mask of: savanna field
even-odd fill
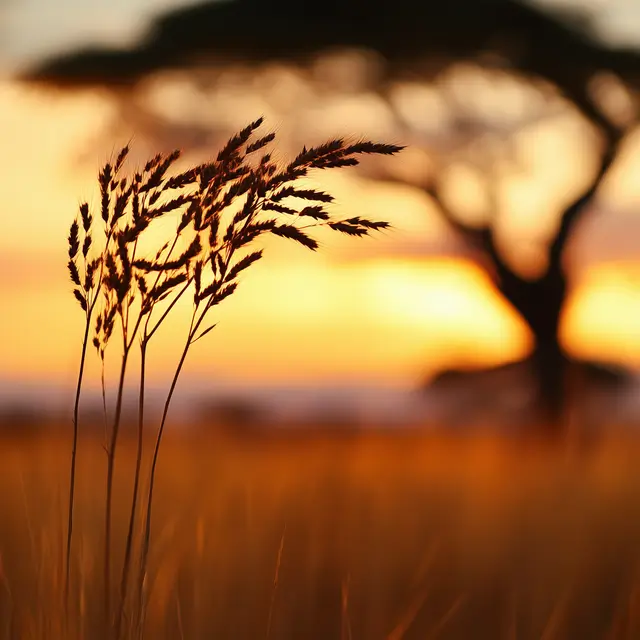
[[[612,436],[578,449],[543,446],[531,440],[484,435],[438,435],[417,430],[395,433],[339,431],[231,433],[206,426],[186,434],[173,424],[162,452],[148,574],[144,594],[144,629],[127,629],[128,637],[207,639],[471,639],[640,638],[640,476],[637,465],[640,443],[627,434]],[[99,437],[81,439],[78,469],[77,510],[69,616],[65,619],[62,594],[70,434],[56,430],[54,434],[3,436],[0,457],[0,638],[100,638],[101,558],[105,452]],[[126,435],[120,443],[114,505],[115,566],[120,566],[130,500],[134,440]]]
[[[640,0],[395,0],[294,2],[290,0],[0,0],[0,428],[0,640],[640,640]]]

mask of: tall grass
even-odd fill
[[[562,452],[476,433],[468,438],[419,430],[404,433],[348,432],[343,436],[293,427],[268,433],[233,435],[203,421],[200,429],[168,428],[157,478],[152,542],[143,600],[142,629],[124,624],[124,637],[164,640],[209,638],[266,638],[271,617],[270,640],[394,639],[408,640],[533,639],[633,640],[640,635],[640,483],[637,471],[638,441],[633,436],[605,441],[588,456],[567,459]],[[0,639],[94,640],[102,634],[102,504],[96,504],[104,489],[100,435],[83,435],[78,468],[77,516],[72,573],[72,619],[63,627],[58,604],[63,564],[69,437],[49,429],[40,436],[0,439],[0,511],[5,517],[0,528]],[[129,504],[137,438],[123,425],[113,504]],[[122,541],[129,521],[126,508],[114,509],[114,541]],[[122,545],[112,556],[122,560]]]
[[[286,165],[276,163],[268,149],[276,134],[256,135],[263,122],[260,118],[232,137],[212,161],[169,175],[181,153],[159,154],[131,176],[120,177],[130,149],[126,145],[113,163],[106,163],[98,176],[101,198],[100,223],[95,222],[86,203],[79,208],[84,238],[80,253],[80,223],[74,220],[69,235],[69,268],[74,295],[86,316],[74,413],[69,496],[65,590],[68,599],[73,532],[78,411],[91,324],[96,317],[92,340],[104,367],[105,353],[119,335],[120,368],[113,417],[107,429],[106,495],[104,509],[103,590],[103,620],[106,637],[121,639],[126,616],[130,627],[139,627],[150,546],[155,483],[160,450],[174,393],[191,347],[216,327],[211,316],[217,306],[236,292],[240,277],[263,257],[263,249],[255,246],[266,233],[291,240],[314,252],[320,246],[311,233],[320,227],[358,238],[389,227],[388,223],[356,216],[336,219],[329,208],[334,199],[328,192],[300,187],[300,181],[313,171],[355,166],[363,154],[393,155],[402,149],[394,145],[339,139],[302,151]],[[145,422],[145,371],[150,343],[178,302],[186,295],[191,295],[192,312],[180,355],[167,393],[153,448],[151,467],[143,502],[141,475]],[[139,383],[137,448],[124,556],[116,604],[112,606],[112,529],[116,454],[120,432],[124,389],[131,350],[137,340],[141,350]],[[149,229],[168,217],[176,217],[176,224],[155,253],[141,255]],[[136,576],[131,576],[134,553],[138,560]],[[142,522],[135,550],[137,520]]]

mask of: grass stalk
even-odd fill
[[[214,160],[167,178],[168,169],[180,156],[179,150],[167,155],[158,154],[130,178],[118,176],[130,147],[123,148],[114,164],[106,163],[100,173],[101,217],[105,225],[106,244],[99,259],[89,262],[91,216],[87,204],[81,205],[85,277],[82,281],[76,260],[81,245],[79,221],[73,222],[69,236],[69,272],[76,287],[73,293],[87,317],[74,415],[74,441],[72,451],[72,489],[70,493],[70,524],[72,520],[78,428],[77,414],[91,318],[98,297],[105,301],[96,321],[93,343],[103,361],[118,316],[122,327],[122,360],[110,433],[105,419],[107,464],[104,533],[104,620],[106,633],[120,639],[130,583],[134,583],[141,603],[147,573],[153,502],[159,455],[171,403],[190,348],[216,326],[201,327],[209,311],[235,292],[241,274],[264,256],[262,249],[251,251],[250,247],[259,236],[269,234],[292,240],[314,252],[320,245],[306,231],[311,228],[322,227],[357,238],[390,227],[386,222],[369,220],[358,216],[336,221],[325,208],[334,198],[322,190],[299,188],[295,184],[312,170],[357,166],[361,154],[394,155],[401,147],[362,141],[349,143],[340,138],[310,149],[304,148],[287,166],[279,166],[265,148],[276,138],[273,133],[251,140],[263,121],[259,118],[230,139]],[[194,308],[185,344],[170,383],[154,445],[145,505],[140,502],[142,460],[143,456],[146,360],[149,342],[188,289],[194,288]],[[132,345],[142,325],[137,445],[130,513],[117,606],[112,613],[112,528],[116,453],[121,423],[125,378]],[[155,220],[173,212],[181,215],[177,230],[152,259],[135,257],[141,235]],[[139,582],[130,578],[138,511],[143,512],[139,552]],[[154,325],[150,320],[156,304],[169,298],[168,304]],[[177,257],[171,258],[179,238],[189,235],[187,248]],[[99,292],[94,291],[94,273],[100,265]],[[291,206],[288,199],[308,201],[298,208]],[[106,398],[103,367],[103,406],[106,416]],[[70,558],[71,525],[67,545]],[[259,220],[261,211],[268,215]]]
[[[98,291],[92,291],[94,284],[94,273],[99,262],[87,262],[87,257],[92,241],[90,233],[92,218],[88,210],[88,205],[84,204],[80,207],[81,216],[85,238],[82,251],[85,264],[85,278],[83,283],[80,279],[79,273],[75,259],[79,249],[78,223],[72,224],[69,239],[69,268],[74,285],[84,288],[80,296],[84,301],[80,303],[85,313],[85,324],[75,396],[72,423],[73,429],[69,481],[69,490],[65,568],[64,585],[63,589],[65,610],[68,615],[68,611],[71,571],[71,554],[73,538],[73,530],[75,510],[75,496],[77,461],[77,451],[79,435],[79,411],[82,387],[84,376],[91,324],[98,299]],[[103,270],[103,261],[99,259],[100,269],[97,281],[101,282]],[[111,235],[107,232],[105,250],[108,249]],[[79,290],[75,289],[74,293],[78,299]]]
[[[145,387],[147,340],[143,339],[140,345],[141,360],[140,365],[140,373],[138,407],[137,445],[132,500],[125,548],[125,552],[120,586],[119,607],[116,623],[116,638],[120,638],[121,634],[129,580],[134,535],[140,485],[140,481],[143,451],[144,421]]]
[[[107,470],[106,489],[104,535],[103,570],[104,594],[103,602],[105,629],[109,629],[111,625],[111,555],[113,486],[115,467],[115,457],[121,419],[124,385],[129,351],[126,347],[122,359],[118,384],[116,406],[113,425],[107,450]]]
[[[83,378],[84,374],[91,321],[89,315],[87,315],[81,353],[74,405],[73,416],[73,429],[69,481],[68,515],[65,564],[64,599],[65,606],[68,610],[70,585],[71,563],[71,556],[73,533],[76,477],[77,455],[77,451],[79,428],[79,410]]]
[[[152,304],[147,314],[142,337],[140,343],[141,354],[138,405],[137,445],[132,497],[121,579],[119,600],[116,620],[115,637],[120,639],[127,598],[132,555],[140,485],[144,437],[145,382],[146,372],[146,358],[149,342],[163,321],[189,286],[190,279],[171,302],[152,330],[148,330],[155,304]],[[164,260],[165,265],[170,260],[181,234],[178,232]],[[140,326],[143,316],[142,307],[134,331],[134,336]],[[161,274],[160,272],[153,283],[155,288],[160,281]]]
[[[194,316],[192,319],[189,334],[174,373],[164,405],[161,419],[156,438],[151,465],[146,503],[144,524],[141,547],[139,583],[138,587],[141,591],[147,570],[152,514],[152,508],[158,458],[167,418],[172,399],[194,335],[204,317],[204,314],[194,326]]]

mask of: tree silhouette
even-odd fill
[[[238,0],[234,2],[210,2],[168,13],[156,21],[146,39],[133,49],[120,51],[94,49],[81,51],[48,62],[28,74],[26,79],[59,85],[98,84],[129,88],[157,68],[184,67],[205,56],[216,63],[238,60],[258,62],[273,59],[305,61],[318,52],[338,47],[357,47],[375,51],[385,59],[384,75],[380,79],[379,93],[385,98],[388,79],[402,77],[433,78],[459,61],[470,61],[483,69],[498,69],[537,84],[543,83],[572,104],[602,141],[598,167],[588,185],[561,213],[557,231],[547,247],[547,270],[535,278],[524,277],[506,260],[497,243],[492,217],[480,226],[468,225],[443,197],[438,175],[422,186],[452,228],[486,257],[497,288],[527,323],[536,341],[529,362],[539,383],[540,404],[549,424],[557,426],[566,397],[566,375],[570,360],[560,346],[558,334],[561,311],[567,295],[567,279],[562,259],[569,239],[613,165],[629,132],[636,127],[639,115],[637,95],[640,84],[640,52],[629,48],[613,48],[597,40],[586,17],[577,14],[561,17],[515,0],[452,0],[420,3],[413,0],[323,0],[301,4],[292,0]],[[606,75],[624,85],[633,106],[624,119],[610,113],[592,87]]]

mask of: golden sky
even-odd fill
[[[524,354],[530,341],[523,323],[495,293],[485,273],[460,255],[447,257],[442,249],[451,245],[444,226],[422,198],[406,189],[379,186],[337,173],[328,183],[345,211],[390,219],[396,230],[355,244],[329,238],[323,251],[314,255],[278,239],[269,242],[266,260],[246,275],[237,294],[219,309],[219,326],[193,349],[186,371],[206,374],[216,379],[257,383],[294,381],[312,384],[341,381],[370,382],[405,388],[445,365],[493,363]],[[76,162],[91,136],[108,122],[114,108],[102,94],[45,94],[7,81],[0,83],[0,177],[0,300],[0,378],[53,380],[71,385],[76,374],[82,315],[72,296],[66,270],[66,233],[80,201],[96,202],[95,174],[106,157],[101,146],[92,161]],[[640,364],[640,267],[634,262],[586,261],[566,310],[563,334],[566,347],[575,352]],[[175,361],[180,336],[184,335],[187,308],[181,310],[155,342],[151,378],[162,380]],[[551,163],[558,150],[542,145],[543,163]],[[597,246],[592,232],[583,244]],[[524,188],[523,202],[532,195]]]

